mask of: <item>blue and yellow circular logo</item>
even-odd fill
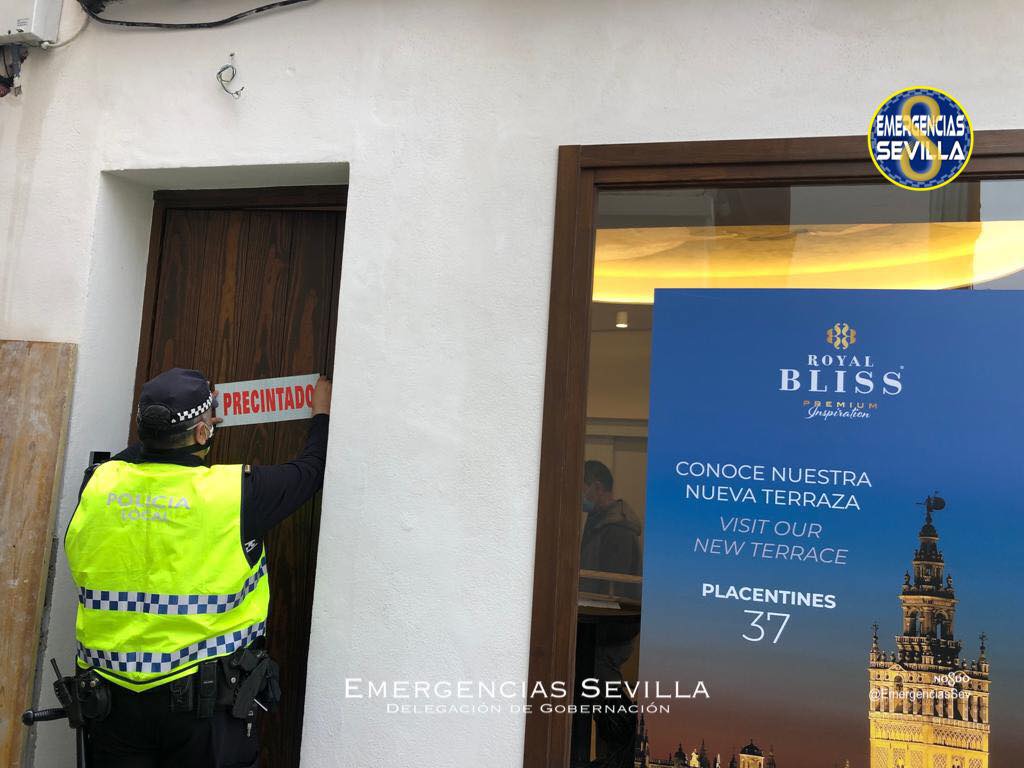
[[[910,87],[892,94],[877,109],[869,126],[868,141],[871,158],[881,174],[898,187],[918,191],[935,189],[953,181],[966,167],[973,149],[973,129],[969,118],[962,106],[950,95],[937,89],[924,87]]]

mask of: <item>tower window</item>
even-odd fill
[[[910,614],[907,633],[911,636],[919,636],[921,633],[921,621],[920,614],[915,611]]]

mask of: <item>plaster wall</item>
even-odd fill
[[[1024,128],[1024,105],[1014,97],[1024,65],[1018,5],[1013,0],[857,2],[619,0],[387,2],[320,0],[221,29],[185,32],[131,32],[94,24],[66,49],[33,52],[26,63],[23,97],[0,100],[0,337],[77,342],[81,351],[58,530],[67,524],[88,450],[124,442],[130,406],[152,188],[179,184],[203,186],[292,183],[350,173],[334,404],[321,540],[303,752],[305,766],[367,766],[395,760],[431,766],[521,765],[523,722],[518,716],[391,716],[363,700],[339,700],[336,687],[346,675],[372,679],[520,679],[526,675],[557,145],[863,133],[878,101],[900,86],[931,83],[958,96],[978,129]],[[232,12],[249,4],[241,0],[173,3],[141,0],[110,5],[115,12],[171,21]],[[71,651],[73,594],[61,559],[46,652],[67,658]],[[35,765],[66,766],[73,748],[66,728],[40,728]],[[213,75],[234,51],[245,93],[238,101],[222,92]],[[82,18],[74,3],[66,2],[61,27],[73,33]]]

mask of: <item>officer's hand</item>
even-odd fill
[[[211,419],[211,423],[216,426],[223,422],[223,417],[215,415]],[[217,398],[219,394],[218,390],[208,381],[208,385],[211,386],[211,393],[214,398]]]
[[[331,380],[326,377],[321,375],[316,383],[313,395],[312,404],[312,415],[325,414],[329,414],[332,394],[332,385]]]

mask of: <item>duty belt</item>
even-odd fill
[[[259,709],[268,713],[280,702],[279,667],[264,650],[257,650],[247,647],[221,658],[199,664],[196,674],[166,684],[170,694],[170,708],[172,712],[195,712],[198,718],[211,718],[216,709],[221,707],[230,709],[232,716],[246,721],[247,735],[251,735],[252,726]]]

